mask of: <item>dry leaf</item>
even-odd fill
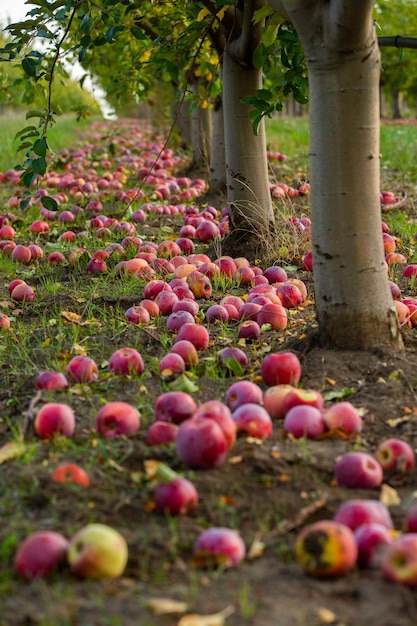
[[[327,377],[326,376],[325,380],[328,384],[332,385],[332,386],[336,384],[337,381],[331,378]]]
[[[233,456],[228,459],[228,463],[232,464],[232,465],[236,464],[240,464],[243,460],[243,456],[241,455],[236,455],[234,456]]]
[[[73,312],[67,311],[61,311],[61,317],[66,321],[70,323],[80,324],[82,323],[81,321],[82,319],[80,315]]]
[[[255,538],[249,548],[247,555],[247,559],[251,560],[257,558],[261,557],[264,553],[265,545],[262,541],[255,537]]]
[[[148,600],[148,606],[155,614],[160,615],[176,613],[184,613],[188,607],[186,603],[168,598],[152,598]]]
[[[0,449],[0,464],[17,457],[23,454],[26,448],[25,444],[20,441],[10,441],[3,445]]]
[[[406,415],[398,418],[393,418],[386,420],[386,424],[390,426],[391,427],[395,427],[404,422],[408,421],[410,419],[410,415]]]
[[[379,499],[381,503],[388,507],[398,505],[402,502],[396,490],[387,484],[382,484]]]
[[[79,344],[73,344],[71,348],[71,354],[80,355],[86,356],[87,354],[85,347]]]
[[[333,624],[337,621],[337,617],[335,613],[328,609],[324,607],[320,607],[317,612],[317,616],[319,620],[322,624]]]
[[[182,617],[176,626],[223,626],[226,620],[235,610],[233,606],[228,606],[224,610],[214,614],[210,615],[189,614]]]
[[[146,477],[150,480],[154,479],[156,476],[158,469],[159,464],[160,462],[154,459],[149,459],[151,460],[145,460],[144,462],[144,466]]]

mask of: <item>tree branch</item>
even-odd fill
[[[403,36],[397,35],[395,36],[386,36],[378,38],[378,43],[380,47],[391,47],[404,48],[417,49],[417,38],[413,37]]]

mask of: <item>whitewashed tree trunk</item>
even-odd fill
[[[271,0],[271,4],[286,13],[297,30],[306,55],[309,75],[310,158],[312,237],[315,296],[320,335],[324,343],[346,349],[369,349],[381,346],[399,348],[402,344],[396,312],[388,284],[381,231],[379,140],[379,91],[380,57],[372,16],[373,0],[316,0],[313,10],[310,0]]]
[[[194,165],[206,165],[208,168],[211,142],[212,126],[212,108],[198,106],[192,111],[191,118],[191,140],[193,161]],[[194,82],[192,85],[192,89],[197,99],[197,89],[198,83]]]
[[[214,105],[212,116],[212,132],[210,158],[210,190],[213,192],[226,192],[226,167],[225,150],[224,127],[224,121],[222,95],[219,95]]]
[[[268,167],[266,155],[266,144],[264,123],[261,124],[257,135],[253,133],[252,125],[248,116],[248,107],[241,102],[242,97],[252,95],[262,87],[262,74],[260,70],[241,65],[226,49],[223,61],[223,99],[226,163],[227,197],[230,208],[229,215],[232,231],[238,237],[258,239],[258,244],[267,237],[274,224],[274,219],[268,177]]]

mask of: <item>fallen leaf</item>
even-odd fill
[[[395,427],[404,422],[406,422],[410,419],[410,415],[406,415],[398,418],[393,418],[386,420],[386,424],[390,426],[391,427]]]
[[[224,610],[214,614],[209,615],[191,614],[184,615],[180,620],[176,626],[223,626],[226,620],[235,610],[233,606],[227,606]]]
[[[331,385],[335,385],[336,384],[336,380],[333,379],[328,377],[325,377],[325,381],[329,384]]]
[[[346,388],[339,391],[334,391],[324,394],[324,399],[328,401],[335,399],[341,399],[349,396],[355,393],[355,389],[353,388]]]
[[[20,441],[9,441],[0,448],[0,464],[17,457],[23,454],[26,448],[25,444]]]
[[[84,346],[81,345],[76,343],[77,344],[73,344],[71,348],[71,354],[87,356],[87,352]]]
[[[401,504],[401,500],[397,491],[393,488],[387,484],[382,484],[379,499],[381,503],[388,507],[392,506],[396,506]]]
[[[73,312],[67,311],[61,311],[61,317],[66,321],[70,323],[80,324],[82,323],[82,319],[80,315]]]
[[[243,456],[241,455],[237,455],[233,456],[228,459],[228,463],[232,464],[238,464],[242,462],[243,460]]]
[[[320,607],[317,612],[317,616],[319,620],[322,624],[333,624],[337,621],[337,617],[335,613],[328,609],[324,607]]]
[[[148,599],[148,606],[155,614],[160,615],[176,613],[184,613],[188,607],[186,603],[181,601],[174,600],[169,598],[164,598],[159,597],[155,598]]]
[[[264,553],[265,545],[261,540],[255,537],[255,538],[250,546],[248,551],[247,554],[247,559],[251,560],[257,558],[261,557]]]

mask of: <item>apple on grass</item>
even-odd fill
[[[152,423],[148,428],[146,435],[146,441],[148,445],[153,446],[165,446],[170,444],[175,441],[178,431],[178,425],[171,422],[159,421],[159,420]]]
[[[72,463],[66,463],[56,468],[52,474],[52,479],[54,482],[65,483],[72,483],[88,487],[90,483],[89,478],[87,472],[83,468],[76,464]]]
[[[335,469],[335,478],[338,486],[350,488],[359,488],[372,489],[377,487],[382,483],[383,475],[383,471],[379,462],[372,456],[365,452],[351,452],[345,454],[336,462]]]
[[[52,531],[36,531],[24,539],[19,545],[14,560],[14,568],[17,574],[22,578],[26,580],[31,580],[35,578],[43,578],[47,576],[61,564],[65,559],[69,545],[68,541],[62,534]]]
[[[97,365],[93,359],[86,355],[75,355],[69,362],[66,367],[66,374],[73,382],[80,383],[89,383],[94,381],[97,379],[99,374]]]
[[[48,370],[39,373],[35,381],[35,385],[37,389],[52,390],[58,390],[65,389],[68,385],[68,381],[65,376],[62,372]]]
[[[54,403],[46,403],[37,413],[34,420],[34,430],[37,435],[44,438],[51,437],[58,434],[69,437],[73,435],[75,428],[75,418],[73,410],[69,405],[60,403]]]
[[[129,347],[125,347],[117,350],[110,357],[108,366],[110,373],[122,375],[141,375],[144,370],[144,363],[141,354],[133,348]]]
[[[263,404],[263,391],[258,385],[251,381],[245,380],[241,380],[232,384],[228,389],[226,393],[226,403],[233,412],[236,409],[242,404],[253,403],[261,405]]]
[[[193,564],[200,567],[220,566],[227,567],[235,567],[241,563],[245,557],[246,553],[246,548],[243,540],[237,531],[228,528],[218,527],[211,527],[201,533],[194,544],[193,551]]]
[[[130,404],[120,401],[114,401],[106,404],[99,410],[96,416],[96,428],[99,433],[107,438],[111,438],[123,435],[133,435],[139,430],[140,424],[140,414],[138,410]]]
[[[237,427],[236,423],[228,406],[220,401],[216,400],[212,400],[203,403],[197,407],[193,417],[202,417],[214,420],[221,428],[226,438],[227,444],[230,449],[235,442]]]
[[[157,420],[173,422],[175,424],[179,424],[187,419],[191,418],[197,409],[197,404],[191,395],[182,391],[168,391],[159,395],[154,405],[155,419]]]
[[[154,501],[157,510],[167,512],[172,515],[185,515],[198,504],[198,493],[193,483],[184,477],[177,476],[167,482],[161,482],[155,487],[154,494]]]
[[[79,577],[96,579],[115,578],[122,575],[126,567],[128,558],[128,548],[125,539],[118,531],[111,527],[100,523],[91,523],[82,528],[70,539],[67,556],[69,565],[72,572]]]
[[[184,421],[180,424],[176,439],[176,449],[179,459],[186,465],[191,468],[200,469],[208,469],[220,466],[225,462],[229,447],[226,437],[221,427],[215,420],[200,416],[198,417],[193,417]]]
[[[298,535],[295,542],[295,552],[296,560],[305,572],[310,575],[325,578],[330,578],[343,575],[353,568],[356,562],[358,553],[354,533],[345,525],[333,520],[321,520],[303,528]]]

